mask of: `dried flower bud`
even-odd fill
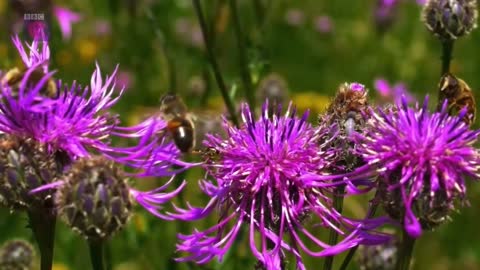
[[[428,30],[443,40],[454,40],[462,36],[469,34],[477,25],[477,19],[478,15],[477,8],[477,0],[429,0],[423,9],[422,18]]]
[[[439,86],[439,103],[437,109],[439,111],[441,111],[445,101],[447,102],[447,112],[451,115],[458,115],[462,109],[466,109],[466,114],[462,118],[464,122],[468,125],[472,125],[475,119],[476,113],[476,106],[474,96],[472,91],[467,83],[451,74],[447,73],[448,74],[443,75],[440,81]]]
[[[356,83],[345,83],[340,86],[335,97],[332,101],[324,114],[320,116],[319,121],[320,125],[325,125],[329,126],[336,125],[339,127],[339,132],[332,141],[333,147],[339,150],[335,164],[336,170],[345,171],[351,171],[361,163],[361,161],[357,156],[352,153],[352,144],[349,137],[354,131],[361,131],[366,119],[368,105],[367,98],[367,90],[362,84]],[[320,142],[323,142],[323,137]]]
[[[21,139],[14,136],[6,135],[1,135],[0,140],[0,203],[12,209],[20,209],[24,210],[38,207],[42,208],[53,209],[53,202],[52,191],[39,192],[34,194],[28,194],[31,190],[43,185],[53,182],[60,176],[69,160],[66,154],[59,152],[51,153],[46,146],[31,139]]]
[[[66,174],[65,179],[65,183],[58,191],[56,197],[59,214],[68,225],[73,229],[89,240],[99,240],[107,238],[124,226],[130,217],[133,204],[129,191],[127,180],[123,174],[122,170],[116,166],[113,162],[103,157],[92,157],[78,160],[73,164],[71,169]]]
[[[5,270],[28,270],[32,269],[32,265],[34,257],[35,256],[33,247],[27,242],[22,240],[11,240],[4,244],[0,250],[0,269]]]
[[[360,245],[357,253],[356,260],[361,270],[394,270],[397,261],[399,248],[398,247],[398,241],[395,239],[391,239],[393,240],[385,244],[372,246],[366,246]]]
[[[257,99],[259,104],[263,104],[268,98],[270,104],[269,111],[275,112],[278,104],[282,104],[282,105],[286,106],[289,99],[288,85],[284,78],[278,74],[274,73],[271,73],[260,81],[257,91]]]

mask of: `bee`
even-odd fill
[[[447,112],[451,115],[457,115],[462,109],[466,108],[467,112],[465,116],[464,115],[463,120],[468,126],[472,125],[475,120],[476,114],[476,106],[474,96],[472,91],[465,81],[462,80],[449,73],[443,75],[440,81],[439,86],[439,103],[437,109],[440,112],[446,99],[447,101]]]
[[[12,90],[12,94],[14,97],[18,96],[18,92],[20,87],[20,84],[26,73],[28,69],[25,67],[20,68],[16,67],[11,69],[7,72],[3,76],[0,81],[1,85],[8,85]],[[53,98],[57,97],[59,92],[56,84],[53,78],[51,76],[47,81],[45,85],[40,91],[39,93],[47,97]],[[28,79],[28,83],[30,83],[34,85],[38,84],[45,75],[45,74],[40,67],[31,72]]]
[[[178,149],[183,153],[189,153],[194,147],[196,142],[195,129],[194,123],[186,105],[180,97],[170,93],[163,96],[160,100],[160,111],[162,115],[167,122],[167,129]]]

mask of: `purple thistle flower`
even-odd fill
[[[68,9],[59,6],[55,6],[54,5],[53,10],[54,15],[58,21],[63,38],[66,40],[70,39],[72,34],[72,24],[75,23],[79,22],[81,19],[81,15]]]
[[[372,118],[365,133],[356,135],[356,150],[369,163],[351,174],[355,177],[364,177],[368,175],[380,175],[379,182],[385,209],[392,217],[403,222],[406,231],[413,237],[419,237],[423,229],[430,228],[444,221],[449,213],[454,207],[454,202],[456,198],[464,199],[466,189],[464,181],[466,177],[480,178],[480,163],[479,152],[472,145],[476,141],[480,131],[471,131],[461,119],[466,112],[462,111],[458,117],[448,115],[445,103],[441,111],[431,114],[427,110],[428,96],[422,107],[409,108],[405,97],[390,111],[384,111],[372,112]]]
[[[119,125],[119,116],[107,112],[121,97],[123,88],[116,97],[115,82],[116,68],[111,76],[102,77],[101,71],[98,65],[93,73],[89,87],[82,87],[74,82],[71,86],[63,85],[60,81],[57,83],[59,92],[56,98],[50,98],[39,95],[40,91],[51,77],[53,72],[46,73],[38,82],[32,83],[29,79],[33,72],[48,61],[48,54],[37,51],[31,52],[29,58],[21,46],[20,53],[24,61],[30,65],[22,78],[18,88],[18,94],[14,95],[11,87],[7,84],[0,85],[0,92],[2,99],[0,103],[0,131],[14,137],[34,142],[32,147],[45,148],[47,153],[56,153],[61,152],[66,154],[70,163],[80,158],[95,155],[100,155],[135,170],[127,175],[138,177],[153,176],[171,176],[180,171],[196,164],[187,163],[179,160],[180,152],[173,143],[165,137],[167,123],[158,115],[153,116],[135,126],[123,127]],[[43,192],[54,189],[64,184],[64,180],[57,176],[37,181],[35,185],[28,185],[28,191],[21,191],[25,194],[32,189],[31,193]],[[127,138],[137,140],[135,146],[119,147],[111,145],[112,137]],[[48,45],[44,43],[43,48],[42,52],[48,52]],[[29,48],[33,50],[38,49],[34,42]],[[172,169],[173,165],[177,165],[182,168],[176,170]],[[155,197],[163,195],[156,190]],[[65,164],[64,170],[72,164]],[[131,189],[136,195],[137,191]],[[13,39],[19,44],[18,39]],[[34,143],[41,144],[37,147]]]
[[[334,188],[321,186],[329,184],[333,176],[319,174],[330,165],[334,152],[325,147],[330,141],[319,144],[319,139],[329,132],[328,128],[315,129],[307,121],[308,111],[300,118],[296,116],[296,109],[290,104],[285,115],[281,115],[281,105],[273,114],[268,111],[269,103],[265,102],[262,109],[262,117],[255,121],[248,105],[243,104],[242,111],[243,126],[239,128],[233,127],[225,120],[224,127],[228,135],[226,140],[219,136],[209,135],[204,143],[213,154],[206,162],[205,169],[214,180],[201,180],[200,188],[211,198],[207,206],[203,208],[193,207],[189,205],[189,209],[176,208],[176,213],[168,213],[171,217],[189,221],[201,219],[211,214],[216,210],[220,211],[218,224],[204,231],[196,231],[190,235],[179,235],[181,243],[177,245],[178,251],[189,253],[187,257],[178,259],[178,261],[195,261],[199,263],[206,263],[216,256],[221,260],[239,234],[242,227],[248,228],[250,248],[253,254],[266,269],[279,269],[285,257],[284,251],[292,253],[296,257],[296,269],[305,269],[300,253],[302,251],[316,257],[334,255],[359,244],[375,244],[388,239],[385,235],[367,232],[383,223],[382,220],[369,220],[361,222],[345,218],[332,207],[332,199],[328,196]],[[321,227],[333,228],[341,235],[345,236],[344,240],[332,247],[318,238],[303,225],[307,221]],[[310,250],[305,238],[322,250]],[[284,239],[289,237],[290,241]]]
[[[38,39],[34,39],[31,44],[26,43],[27,49],[28,47],[28,52],[26,51],[24,46],[22,42],[18,36],[13,36],[12,40],[26,68],[31,68],[38,65],[42,67],[44,73],[48,73],[48,68],[50,57],[50,50],[47,42]]]

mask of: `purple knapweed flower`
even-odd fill
[[[45,74],[49,71],[48,67],[50,58],[50,50],[47,42],[36,39],[33,40],[31,44],[26,43],[27,51],[22,43],[22,42],[18,36],[13,36],[12,40],[26,68],[31,68],[35,66],[40,66]]]
[[[319,139],[329,132],[328,127],[316,129],[307,122],[308,112],[297,118],[296,109],[290,104],[285,115],[281,115],[281,106],[273,113],[268,111],[269,103],[265,102],[262,108],[262,116],[256,121],[248,105],[243,104],[242,111],[243,125],[239,128],[231,126],[225,119],[224,128],[228,134],[227,139],[214,135],[208,135],[205,144],[208,150],[205,168],[212,179],[201,180],[200,187],[211,199],[205,208],[197,208],[189,205],[189,209],[176,208],[174,213],[168,213],[171,217],[188,221],[198,220],[219,211],[219,219],[216,225],[203,231],[196,231],[190,235],[179,235],[181,242],[176,246],[179,252],[190,253],[187,257],[178,259],[178,261],[194,261],[198,263],[205,263],[218,256],[220,261],[243,229],[248,230],[248,237],[251,251],[263,269],[280,269],[285,260],[285,252],[290,252],[296,258],[296,269],[305,269],[300,253],[304,252],[309,255],[317,257],[334,255],[362,243],[375,244],[384,241],[388,237],[370,231],[381,223],[380,219],[361,222],[346,218],[334,209],[332,200],[329,196],[333,190],[331,186],[322,187],[330,184],[331,175],[322,174],[333,157],[333,152],[325,147],[329,141],[319,144]],[[332,228],[345,237],[341,242],[333,246],[326,244],[304,226],[305,222],[316,227]],[[311,250],[311,243],[320,250]]]
[[[72,34],[72,24],[75,23],[79,22],[81,19],[81,15],[66,8],[65,8],[58,6],[54,6],[53,9],[53,13],[56,18],[58,21],[63,38],[66,40],[70,39]]]
[[[32,74],[48,60],[48,48],[43,47],[42,52],[32,50],[39,49],[32,42],[30,56],[23,50],[19,51],[28,68],[20,81],[16,94],[9,84],[0,84],[0,131],[7,137],[1,137],[0,150],[1,161],[6,165],[17,169],[0,176],[0,180],[13,187],[4,190],[0,188],[0,202],[12,197],[11,189],[22,198],[20,206],[28,205],[30,197],[56,188],[64,184],[61,174],[77,159],[98,155],[128,167],[134,171],[125,175],[138,177],[151,176],[171,176],[180,170],[194,165],[179,160],[180,152],[173,143],[165,136],[167,123],[158,115],[153,116],[134,126],[128,127],[120,126],[119,116],[108,111],[121,97],[123,90],[116,96],[115,82],[116,68],[111,76],[103,77],[97,64],[88,87],[82,87],[74,82],[71,86],[57,82],[57,93],[55,97],[41,96],[40,92],[51,78],[53,72],[48,72],[38,81],[31,81]],[[113,138],[133,139],[137,141],[134,146],[117,147],[111,144]],[[40,178],[36,173],[30,176],[16,175],[17,171],[27,170],[33,172],[38,165],[42,174]],[[28,155],[36,156],[39,160],[29,160]],[[156,191],[155,196],[160,197],[165,194]],[[132,194],[142,193],[131,188]],[[180,166],[176,171],[171,168],[175,165]],[[14,203],[14,208],[20,205]]]
[[[395,107],[385,111],[372,112],[372,117],[365,132],[356,136],[356,149],[368,164],[352,173],[353,177],[364,177],[369,174],[372,176],[379,175],[378,186],[385,210],[392,217],[402,222],[406,231],[413,237],[419,237],[423,229],[430,229],[446,220],[454,205],[455,199],[464,199],[466,188],[464,181],[466,177],[480,179],[480,157],[479,152],[473,145],[477,139],[480,131],[473,131],[461,120],[466,111],[462,111],[459,116],[449,116],[446,110],[446,102],[440,112],[429,113],[427,109],[428,96],[421,108],[417,105],[413,108],[407,106],[407,102],[404,97]]]

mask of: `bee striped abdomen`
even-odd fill
[[[177,147],[180,151],[185,153],[190,151],[194,144],[194,128],[192,122],[183,118],[177,117],[168,122],[167,127],[172,136],[174,142]]]

